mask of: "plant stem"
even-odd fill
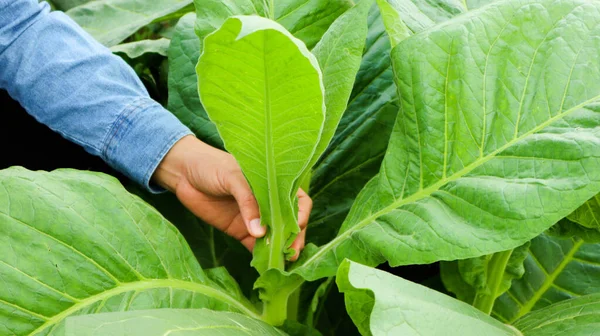
[[[298,316],[300,299],[301,288],[299,287],[288,297],[287,308],[287,319],[289,320],[296,321],[298,320]]]
[[[488,270],[488,283],[489,291],[483,293],[477,292],[473,304],[474,307],[489,315],[492,310],[500,288],[508,262],[512,254],[513,250],[508,250],[501,252],[495,253],[490,260]]]
[[[274,0],[269,0],[269,17],[271,20],[275,20],[275,9]]]

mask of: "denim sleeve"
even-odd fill
[[[40,122],[46,125],[66,138],[84,147],[89,153],[99,156],[110,165],[153,192],[161,191],[150,183],[151,176],[168,151],[179,139],[192,133],[178,119],[151,98],[133,70],[122,60],[96,41],[62,12],[50,12],[47,3],[38,4],[38,0],[0,0],[0,88],[4,89]]]

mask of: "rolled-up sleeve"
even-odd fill
[[[110,165],[153,192],[159,191],[150,184],[151,176],[168,151],[179,139],[192,133],[178,119],[151,98],[133,70],[122,60],[96,41],[62,12],[50,12],[47,3],[38,4],[37,0],[0,0],[0,88],[4,89],[40,122],[46,125],[66,138],[84,147],[89,153],[99,156]]]

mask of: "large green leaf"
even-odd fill
[[[186,208],[181,203],[173,193],[152,194],[135,185],[129,185],[128,190],[139,196],[157,210],[181,232],[203,269],[211,269],[224,266],[242,289],[245,295],[249,297],[255,296],[253,285],[258,276],[256,270],[250,266],[252,257],[251,253],[237,240],[203,222]]]
[[[444,284],[447,289],[456,295],[459,299],[468,303],[488,314],[491,312],[497,298],[509,289],[513,280],[521,278],[525,272],[523,264],[527,254],[529,243],[513,249],[475,258],[441,263],[441,276]]]
[[[589,294],[600,293],[600,244],[593,244],[585,243],[579,238],[564,239],[546,235],[542,235],[532,240],[529,252],[524,264],[525,268],[524,276],[518,280],[514,280],[510,289],[496,301],[493,312],[494,316],[503,321],[512,322],[532,311],[539,309],[560,301]]]
[[[521,330],[525,336],[563,336],[586,335],[596,335],[600,327],[600,294],[584,296],[579,298],[569,300],[550,306],[527,315],[515,323],[515,327]]]
[[[179,11],[192,3],[192,0],[155,0],[151,1],[141,0],[96,0],[71,9],[66,13],[96,39],[101,43],[108,47],[113,46],[121,42],[144,26],[168,16],[173,13]]]
[[[270,1],[256,0],[194,0],[197,14],[196,31],[201,41],[207,35],[220,27],[227,18],[237,15],[257,15],[269,18],[278,22],[294,35],[305,42],[309,48],[313,47],[321,38],[333,21],[345,11],[352,6],[352,0],[274,0]]]
[[[227,312],[218,312],[206,309],[158,309],[127,312],[107,313],[74,317],[67,320],[66,336],[163,336],[168,335],[211,336],[215,335],[226,336],[242,335],[253,336],[282,336],[286,334],[263,322],[239,314]]]
[[[499,335],[521,335],[518,331],[501,323],[469,305],[438,292],[425,287],[381,271],[346,260],[341,265],[338,272],[337,282],[340,289],[345,295],[346,307],[351,317],[363,335],[410,335],[433,336],[444,335],[453,336],[484,335],[488,336]]]
[[[2,282],[0,293],[0,335],[61,335],[64,330],[64,320],[71,316],[95,313],[160,308],[206,308],[235,311],[258,317],[253,307],[243,298],[222,271],[207,273],[203,271],[182,236],[160,214],[137,197],[130,194],[113,178],[101,174],[64,170],[49,173],[28,171],[21,168],[12,168],[0,172],[0,278]]]
[[[307,169],[319,140],[325,117],[324,94],[319,67],[315,58],[302,43],[276,22],[256,16],[239,16],[228,19],[221,28],[207,37],[204,42],[205,46],[197,68],[200,97],[211,119],[216,125],[228,151],[234,155],[250,184],[260,207],[262,224],[269,228],[267,239],[260,239],[255,247],[253,264],[261,274],[270,268],[284,269],[283,255],[299,231],[293,202],[299,185],[299,179]]]
[[[308,279],[334,275],[336,267],[344,257],[372,265],[388,260],[392,266],[467,258],[513,248],[531,239],[574,210],[600,190],[599,148],[600,46],[596,44],[600,31],[600,3],[568,0],[556,1],[532,1],[512,0],[494,3],[468,15],[463,15],[404,40],[393,51],[392,58],[401,100],[401,109],[380,174],[364,188],[336,238],[316,251],[305,253],[295,272]]]
[[[195,66],[200,55],[201,40],[207,35],[220,27],[227,18],[234,15],[245,15],[256,14],[265,15],[263,0],[228,1],[224,4],[221,0],[198,1],[196,8],[199,18],[191,14],[181,18],[176,28],[169,51],[169,97],[168,108],[201,139],[214,146],[222,148],[223,144],[214,125],[207,116],[198,97]],[[352,5],[349,0],[319,0],[301,1],[277,0],[275,9],[281,24],[310,46],[314,46],[334,20]],[[196,26],[196,34],[194,30],[194,22]]]
[[[349,103],[330,145],[315,167],[311,187],[311,196],[314,202],[313,211],[311,215],[309,241],[318,245],[325,244],[335,237],[355,198],[367,182],[378,172],[386,150],[398,108],[396,89],[393,80],[390,56],[390,39],[386,33],[379,9],[375,5],[370,12],[368,37],[361,65]],[[424,1],[398,0],[393,2],[411,32],[419,32],[437,23],[442,22],[462,12],[452,1]],[[417,19],[410,19],[416,13],[420,13]],[[440,11],[445,11],[445,15],[435,15]],[[421,12],[418,8],[425,8]]]

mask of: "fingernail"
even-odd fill
[[[250,230],[252,235],[256,237],[261,237],[265,234],[266,230],[261,224],[260,219],[254,219],[250,221]]]

